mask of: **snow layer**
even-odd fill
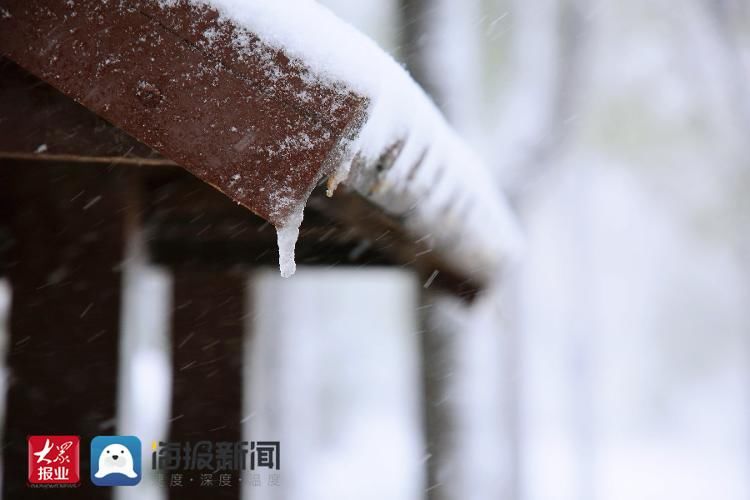
[[[330,181],[331,192],[340,181],[356,190],[393,215],[403,218],[416,239],[426,239],[456,264],[470,272],[494,273],[502,260],[518,253],[520,238],[515,221],[482,161],[456,136],[432,102],[402,67],[372,41],[313,0],[189,0],[196,4],[208,4],[235,23],[252,31],[266,44],[282,50],[291,59],[307,67],[315,78],[328,85],[348,89],[367,97],[371,102],[367,119],[357,139],[349,145],[349,153]],[[294,273],[293,246],[302,218],[301,212],[279,230],[280,255],[283,276]],[[177,0],[160,0],[166,6]],[[387,151],[398,153],[388,157]]]

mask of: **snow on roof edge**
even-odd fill
[[[223,16],[254,33],[267,45],[282,50],[290,59],[299,61],[324,84],[343,87],[369,98],[370,106],[367,119],[356,140],[350,146],[352,159],[356,154],[361,160],[353,163],[357,172],[350,172],[351,162],[343,163],[335,177],[363,194],[391,214],[402,217],[417,239],[427,237],[468,273],[494,274],[502,264],[519,256],[522,248],[522,236],[516,220],[487,167],[453,130],[431,100],[404,68],[374,42],[314,0],[188,0],[193,4],[211,6]],[[286,249],[279,248],[287,267],[285,274],[293,273],[293,254],[288,247],[296,238],[291,238],[301,221],[301,214],[281,231]],[[402,144],[401,153],[392,166],[384,172],[374,168],[384,152],[398,143]],[[178,0],[158,0],[164,5],[173,5]]]

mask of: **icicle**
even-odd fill
[[[352,141],[346,148],[346,152],[335,171],[327,178],[326,187],[326,196],[330,198],[332,197],[339,184],[343,182],[348,178],[354,159],[355,152],[358,146],[358,142]]]
[[[284,224],[276,227],[277,235],[277,241],[279,252],[279,264],[281,276],[285,278],[291,277],[296,272],[295,253],[295,247],[299,234],[299,230],[303,217],[304,204],[290,216]]]
[[[334,174],[328,177],[326,185],[326,196],[331,199],[340,182]]]
[[[299,234],[299,228],[292,225],[277,227],[277,239],[279,251],[279,265],[282,278],[287,278],[293,275],[296,270],[295,256],[294,254],[296,242]]]

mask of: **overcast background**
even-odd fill
[[[461,132],[496,170],[498,182],[511,196],[528,236],[526,257],[509,285],[509,298],[500,306],[510,328],[494,329],[510,378],[498,386],[500,402],[517,410],[517,418],[498,419],[502,435],[468,430],[465,439],[497,439],[512,464],[497,461],[497,455],[467,454],[470,484],[461,484],[456,498],[586,499],[750,499],[750,416],[748,409],[750,390],[750,140],[750,4],[741,0],[464,0],[410,1],[406,11],[396,0],[330,1],[325,2],[412,68]],[[479,472],[488,468],[497,470],[491,481]]]

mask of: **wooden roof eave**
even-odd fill
[[[345,145],[361,128],[367,111],[368,99],[342,87],[327,85],[305,75],[308,70],[258,39],[254,34],[220,17],[215,10],[183,1],[168,5],[155,0],[105,3],[97,0],[77,0],[71,7],[66,0],[0,0],[0,53],[126,133],[114,133],[115,142],[127,143],[128,134],[137,140],[122,161],[140,163],[174,162],[274,225],[282,225],[296,207],[306,202],[316,186],[337,167]],[[427,277],[439,271],[443,279],[462,290],[479,288],[487,282],[487,273],[467,273],[465,263],[455,262],[456,252],[434,249],[403,225],[405,221],[384,215],[376,200],[352,205],[346,198],[325,208],[319,201],[314,204],[333,219],[356,228],[363,235],[396,229],[403,234],[397,247],[398,261],[418,268]],[[36,119],[19,110],[29,121],[30,135],[6,138],[0,146],[0,155],[49,155],[53,159],[62,154],[91,159],[107,157],[105,141],[90,138],[88,146],[70,149],[70,140],[45,141],[47,151],[35,151],[34,129],[43,128],[43,118]],[[14,101],[6,89],[0,99]],[[234,43],[240,36],[246,45]]]

